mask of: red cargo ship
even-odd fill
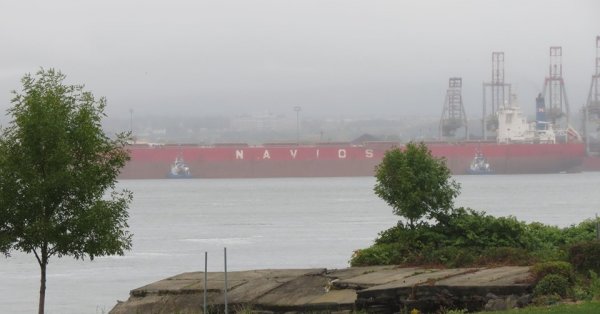
[[[393,147],[403,148],[402,144],[389,142],[369,142],[359,145],[347,143],[334,143],[307,145],[287,144],[266,144],[259,146],[250,146],[246,144],[227,144],[208,146],[186,145],[133,145],[129,147],[131,159],[121,172],[121,179],[196,178],[236,178],[372,176],[376,165],[380,163],[386,151]],[[574,130],[556,132],[548,123],[544,128],[535,123],[528,123],[517,106],[501,108],[497,113],[498,121],[497,142],[431,142],[427,144],[433,155],[439,157],[445,157],[448,168],[455,174],[479,173],[472,171],[472,162],[474,157],[485,158],[487,171],[481,173],[507,174],[575,172],[580,171],[585,154],[585,147]],[[172,170],[184,168],[185,172]]]
[[[376,165],[380,162],[386,150],[394,146],[403,147],[392,143],[381,143],[373,142],[361,145],[341,144],[304,145],[283,144],[279,145],[248,146],[241,144],[206,146],[179,145],[175,146],[135,145],[129,147],[131,160],[123,169],[120,178],[125,179],[156,179],[169,177],[171,166],[175,158],[182,158],[186,162],[192,178],[248,178],[271,177],[328,177],[351,176],[372,176]],[[464,142],[460,143],[427,143],[433,155],[446,158],[447,165],[454,174],[466,174],[474,155],[481,151],[496,174],[541,173],[554,173],[580,170],[585,151],[582,143],[543,144],[502,144],[486,142]]]

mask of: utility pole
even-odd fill
[[[129,110],[130,116],[129,135],[134,142],[135,144],[135,138],[133,136],[133,109],[130,108]]]
[[[130,133],[134,132],[132,131],[133,123],[133,109],[129,109],[130,117],[130,126],[129,124],[130,128],[128,129],[130,129]]]
[[[296,133],[297,133],[296,140],[297,145],[299,145],[300,141],[300,132],[299,119],[299,115],[302,108],[300,107],[302,106],[294,106],[293,109],[296,113]]]

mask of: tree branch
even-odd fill
[[[34,248],[33,250],[34,254],[37,260],[39,265],[42,266],[42,262],[38,254]]]

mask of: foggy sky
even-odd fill
[[[563,46],[563,72],[572,113],[585,103],[594,64],[596,35],[600,35],[600,1],[497,0],[449,1],[348,1],[275,0],[271,1],[127,1],[107,0],[101,1],[61,0],[45,1],[1,0],[0,8],[0,111],[5,112],[10,103],[10,90],[19,89],[21,77],[42,67],[59,69],[68,76],[69,83],[84,83],[95,95],[108,97],[108,115],[127,116],[131,108],[138,114],[194,115],[258,113],[270,112],[293,115],[292,106],[302,106],[302,115],[367,116],[440,115],[449,77],[463,77],[463,95],[468,117],[481,116],[482,82],[491,80],[491,52],[505,51],[506,81],[513,84],[525,112],[533,112],[535,95],[541,91],[548,68],[550,46]]]

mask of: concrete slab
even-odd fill
[[[259,304],[270,307],[279,307],[295,306],[307,304],[316,299],[322,296],[327,292],[326,288],[329,282],[329,279],[323,276],[301,276],[297,278],[281,285],[276,289],[270,291],[266,294],[256,300],[256,304]]]
[[[141,296],[149,294],[180,294],[193,292],[193,290],[204,290],[204,272],[189,272],[173,276],[145,286],[132,290],[131,294],[137,296]],[[323,274],[327,271],[324,269],[288,269],[268,270],[254,270],[246,271],[228,272],[228,289],[229,291],[248,282],[257,280],[264,277],[268,281],[272,281],[275,283],[283,283],[293,279],[299,276]],[[207,291],[224,291],[224,272],[213,272],[207,274]]]
[[[400,280],[415,274],[418,271],[422,271],[422,269],[416,268],[386,268],[379,270],[366,271],[354,277],[337,281],[334,283],[336,287],[343,288],[348,288],[361,289],[384,284]]]
[[[355,290],[347,289],[342,290],[331,290],[323,295],[311,301],[310,304],[316,304],[329,303],[341,305],[352,305],[355,303],[357,295]]]
[[[386,270],[390,270],[399,269],[399,266],[389,265],[383,266],[377,266],[357,267],[353,267],[342,269],[336,269],[327,271],[327,276],[334,279],[339,279],[340,281],[345,280],[367,274],[375,272],[380,272]]]
[[[282,313],[290,311],[297,312],[346,311],[356,308],[363,309],[386,307],[391,310],[403,306],[418,306],[426,310],[429,306],[454,304],[458,306],[467,305],[469,309],[480,309],[485,303],[487,294],[491,292],[496,295],[523,295],[531,292],[531,284],[527,282],[529,275],[529,267],[468,268],[448,269],[399,268],[394,266],[376,266],[327,271],[323,268],[311,269],[251,270],[228,273],[228,300],[231,305],[248,305],[261,310]],[[118,303],[110,313],[117,314],[192,312],[200,310],[203,304],[204,272],[189,272],[170,277],[133,290],[128,301]],[[224,297],[224,273],[208,273],[208,303],[216,311],[222,310]]]
[[[410,272],[407,276],[406,273],[400,273],[406,276],[397,275],[390,277],[396,279],[396,280],[380,285],[373,285],[369,288],[364,289],[363,291],[391,290],[399,288],[405,288],[420,285],[434,285],[439,280],[450,278],[457,275],[458,275],[472,272],[478,270],[474,268],[458,268],[454,269],[410,269]]]
[[[450,277],[436,282],[436,285],[461,286],[487,286],[510,285],[526,282],[530,275],[529,271],[531,267],[523,266],[505,266],[507,267],[502,267],[481,269],[475,272],[467,273],[457,276]]]

